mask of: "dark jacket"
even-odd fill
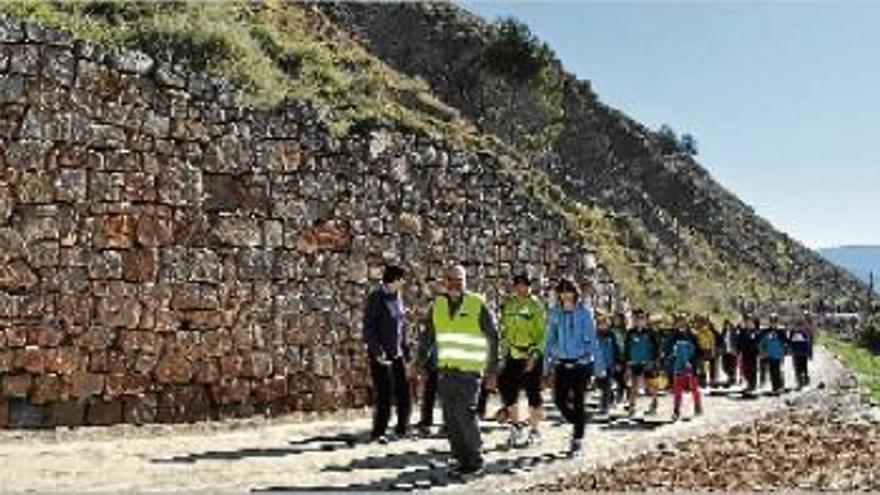
[[[737,347],[740,353],[746,356],[757,356],[759,353],[759,343],[762,335],[760,331],[753,328],[744,328],[739,333]]]
[[[718,344],[718,354],[736,354],[738,345],[739,331],[736,327],[729,327],[729,328],[722,330],[720,337],[717,342]]]
[[[793,355],[796,356],[812,358],[813,350],[812,334],[807,328],[796,328],[790,332],[789,339],[790,348]]]
[[[363,338],[367,346],[369,355],[373,359],[382,358],[392,360],[402,357],[407,360],[409,359],[409,352],[406,334],[405,318],[403,312],[403,305],[399,295],[387,292],[383,285],[381,286],[367,296],[364,314],[363,325]]]

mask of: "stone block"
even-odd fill
[[[65,426],[72,427],[82,425],[85,421],[86,405],[84,402],[76,400],[67,400],[62,402],[57,402],[49,405],[48,410],[49,424],[55,426]]]
[[[123,417],[123,405],[121,400],[115,400],[107,401],[92,399],[88,404],[86,412],[86,420],[89,425],[100,426],[107,426],[121,422]]]
[[[23,399],[13,399],[8,401],[9,411],[9,427],[16,428],[39,428],[43,427],[47,424],[48,416],[48,410],[45,406],[35,405]]]
[[[2,388],[3,396],[11,398],[23,398],[27,397],[31,389],[32,383],[32,376],[29,374],[18,373],[20,374],[7,374],[0,377],[0,384],[2,384]]]
[[[103,392],[105,384],[105,377],[101,374],[79,370],[73,373],[64,379],[69,385],[71,396],[79,398],[84,398],[101,395]]]
[[[92,279],[121,279],[123,266],[122,259],[122,252],[117,250],[103,250],[105,251],[94,252],[91,257],[89,264],[89,277]]]
[[[158,269],[158,253],[156,249],[146,248],[142,249],[131,249],[123,252],[122,259],[122,278],[127,281],[132,282],[150,282],[156,280]]]
[[[194,369],[193,365],[186,355],[179,353],[168,353],[163,356],[161,356],[154,372],[156,379],[159,383],[174,384],[184,384],[189,382],[192,378],[194,373]]]
[[[259,220],[251,218],[235,217],[222,217],[218,219],[215,234],[217,241],[221,244],[236,247],[255,247],[262,245],[262,226]]]
[[[31,401],[35,404],[39,405],[56,402],[67,398],[62,396],[62,380],[57,374],[44,374],[35,377],[33,389],[31,393]]]
[[[131,329],[137,328],[141,316],[142,306],[138,300],[130,297],[114,296],[105,297],[99,298],[97,302],[97,322],[102,325],[108,328],[118,327]]]
[[[157,422],[158,400],[153,394],[144,394],[139,396],[127,396],[122,398],[123,406],[123,420],[127,423],[135,424],[139,425]]]
[[[170,243],[173,239],[173,224],[171,220],[154,214],[144,214],[138,219],[136,232],[137,240],[142,246],[155,247],[164,246]]]

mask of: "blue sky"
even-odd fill
[[[741,2],[669,3],[647,2],[490,2],[470,0],[462,5],[485,17],[513,16],[527,23],[535,34],[551,45],[568,70],[591,82],[602,100],[654,128],[666,122],[679,132],[690,132],[698,139],[699,160],[713,176],[776,226],[813,248],[850,244],[880,244],[880,2]]]

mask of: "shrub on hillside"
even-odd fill
[[[875,315],[870,318],[860,333],[860,344],[875,354],[880,354],[880,315]]]

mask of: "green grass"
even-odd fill
[[[17,0],[0,3],[0,13],[15,18],[40,22],[49,27],[70,30],[75,36],[108,46],[142,50],[157,59],[168,61],[190,70],[229,80],[242,89],[247,103],[257,107],[271,107],[287,99],[308,100],[321,109],[335,135],[345,135],[353,126],[365,121],[396,123],[427,133],[461,141],[474,138],[463,136],[473,133],[473,128],[461,119],[457,111],[436,99],[424,81],[398,73],[373,56],[318,12],[305,4],[269,0],[259,3],[241,1],[191,2],[86,1]]]
[[[833,352],[850,367],[853,372],[857,375],[861,392],[865,393],[876,400],[880,400],[880,355],[871,354],[868,350],[853,343],[840,338],[827,331],[820,331],[818,342]]]

